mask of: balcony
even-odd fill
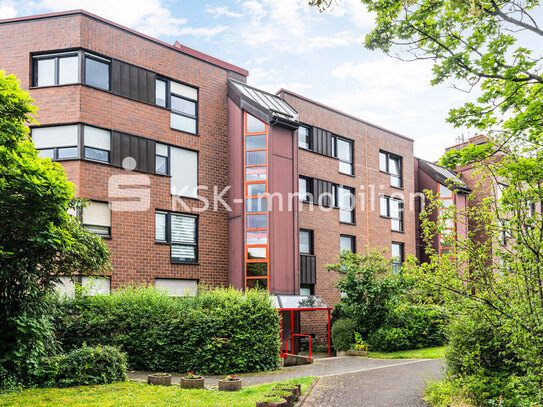
[[[316,284],[316,255],[300,254],[300,284]]]

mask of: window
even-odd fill
[[[110,89],[110,62],[109,60],[86,53],[85,54],[85,84],[96,87],[101,89],[108,90]]]
[[[382,195],[380,199],[380,216],[392,219],[391,220],[391,231],[403,232],[403,201],[401,200]]]
[[[197,89],[173,81],[169,81],[169,89],[170,93],[168,106],[171,110],[171,128],[194,134],[197,134],[197,109],[198,93]],[[157,104],[162,106],[162,100],[157,97]]]
[[[197,198],[198,174],[198,152],[171,146],[170,145],[169,150],[170,156],[166,158],[170,168],[168,175],[171,175],[171,194],[193,198]]]
[[[300,286],[300,295],[307,296],[314,295],[314,285],[312,284],[305,284]]]
[[[155,173],[166,175],[169,174],[169,148],[167,145],[156,143]]]
[[[81,285],[84,290],[84,294],[88,296],[105,295],[109,295],[111,291],[111,281],[109,277],[98,277],[100,278],[81,276]]]
[[[42,55],[34,57],[34,85],[39,87],[70,84],[79,83],[79,69],[78,62],[79,58],[77,52],[71,52],[72,53]]]
[[[197,293],[197,280],[181,279],[177,279],[155,278],[155,286],[163,288],[167,291],[169,296],[177,297],[186,296],[195,296]]]
[[[41,157],[47,157],[53,160],[78,158],[78,125],[67,125],[65,126],[59,126],[41,127],[33,128],[31,134],[33,142]]]
[[[313,254],[313,232],[312,230],[300,229],[299,236],[299,250],[300,254],[309,254],[309,255]]]
[[[392,242],[391,251],[392,260],[393,264],[393,272],[398,274],[401,270],[402,264],[404,261],[404,244],[402,243]]]
[[[155,101],[156,105],[164,107],[167,107],[167,81],[160,79],[156,79],[155,88]]]
[[[497,183],[496,191],[495,196],[496,194],[496,200],[500,200],[503,196],[504,191],[508,188],[508,185],[501,183]]]
[[[198,254],[197,231],[198,227],[197,222],[197,216],[193,215],[170,212],[162,211],[155,212],[155,241],[162,243],[170,244],[170,258],[172,262],[187,263],[197,263],[198,259]]]
[[[74,125],[67,125],[32,128],[32,140],[41,157],[48,157],[53,160],[70,159],[75,159],[80,158],[79,147],[80,134],[82,135],[83,141],[83,157],[98,161],[109,162],[111,143],[111,131],[87,125],[78,124]]]
[[[390,174],[390,178],[391,186],[398,188],[402,188],[402,161],[401,157],[384,151],[379,151],[379,167],[380,171]]]
[[[348,140],[337,137],[337,157],[339,160],[339,172],[344,174],[353,175],[353,142]]]
[[[304,177],[300,176],[299,179],[299,199],[304,202],[310,202],[313,191],[312,190],[312,180],[309,178]]]
[[[340,251],[346,250],[350,250],[352,253],[356,252],[355,237],[356,236],[344,235],[340,235]]]
[[[109,158],[111,139],[111,131],[101,129],[85,125],[83,126],[84,142],[84,156],[87,158],[100,161],[109,162]]]
[[[82,209],[82,225],[88,230],[100,236],[109,237],[111,236],[111,210],[108,203],[104,202],[91,201],[90,205]]]
[[[354,223],[354,189],[338,185],[336,194],[337,204],[336,206],[340,209],[340,222],[345,223]]]
[[[310,136],[310,130],[309,128],[304,126],[300,126],[298,130],[298,143],[300,148],[309,149],[311,149]]]

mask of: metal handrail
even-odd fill
[[[291,351],[293,348],[292,339],[295,337],[305,337],[309,338],[309,354],[307,360],[309,363],[311,360],[311,337],[310,335],[298,334],[294,334],[284,340],[285,344],[290,340],[291,341],[290,345]],[[288,355],[288,352],[285,352],[284,355]]]

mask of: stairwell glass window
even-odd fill
[[[84,156],[89,159],[106,162],[109,162],[109,157],[111,141],[111,131],[85,125],[83,126],[84,146]]]
[[[299,236],[299,251],[301,254],[305,254],[309,255],[313,254],[313,232],[312,230],[300,229]]]
[[[169,84],[170,98],[168,107],[171,109],[171,128],[194,134],[197,134],[197,113],[198,91],[196,88],[190,87],[170,80]],[[161,101],[157,99],[157,104]]]
[[[197,263],[198,259],[198,238],[197,234],[198,222],[197,216],[163,211],[157,211],[155,214],[155,241],[159,243],[170,244],[170,258],[172,262],[181,263]]]
[[[384,151],[379,151],[379,167],[380,171],[384,172],[390,175],[390,184],[392,187],[401,188],[403,184],[402,179],[402,161],[401,157]]]
[[[102,202],[91,201],[90,205],[82,209],[82,225],[88,230],[100,236],[109,237],[111,236],[111,209],[108,203]]]
[[[78,62],[79,58],[77,52],[69,52],[71,53],[52,54],[36,56],[33,58],[34,66],[34,86],[41,87],[79,83],[79,66]]]
[[[337,137],[337,157],[339,160],[339,172],[344,174],[353,175],[353,142],[348,140]]]
[[[402,232],[403,230],[403,202],[402,200],[382,195],[380,198],[380,216],[391,219],[391,231]]]
[[[59,126],[41,127],[33,128],[31,132],[32,140],[41,157],[47,157],[53,160],[70,159],[78,158],[78,125],[68,125],[64,126]]]
[[[392,242],[391,250],[391,254],[393,265],[393,272],[398,274],[401,270],[402,265],[404,261],[404,244],[402,243]]]

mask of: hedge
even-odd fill
[[[85,345],[114,345],[127,354],[129,367],[137,370],[179,372],[193,371],[203,374],[219,374],[273,370],[279,366],[280,338],[280,328],[279,315],[267,294],[251,290],[245,293],[232,289],[216,289],[212,291],[203,291],[197,297],[170,298],[165,291],[151,287],[129,287],[113,293],[109,296],[78,296],[72,299],[66,298],[60,299],[56,321],[56,336],[65,351]]]

